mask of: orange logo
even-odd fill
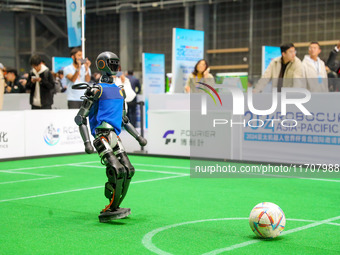
[[[103,60],[99,60],[97,63],[97,65],[99,69],[103,69],[105,66],[105,62]]]

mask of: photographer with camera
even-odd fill
[[[81,48],[76,47],[71,50],[70,55],[73,60],[72,64],[64,68],[64,75],[66,79],[68,107],[70,109],[80,109],[82,102],[80,98],[83,94],[83,91],[79,90],[72,89],[72,85],[79,83],[86,82],[90,82],[91,76],[91,72],[90,68],[91,62],[87,58],[82,60],[82,52]]]

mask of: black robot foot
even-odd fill
[[[102,211],[98,217],[100,222],[103,223],[111,221],[109,220],[121,219],[126,217],[131,214],[131,209],[129,208],[118,208],[114,211],[111,211],[109,208],[108,210],[104,212]]]

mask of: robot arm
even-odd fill
[[[75,118],[75,123],[79,126],[79,130],[83,141],[85,146],[85,149],[86,153],[90,154],[94,152],[94,150],[91,144],[89,133],[87,126],[87,117],[93,104],[93,102],[99,98],[101,93],[101,87],[96,85],[90,86],[86,84],[87,86],[86,92],[84,93],[82,105]],[[84,88],[83,84],[78,84],[71,87],[74,89],[84,89]]]
[[[123,116],[123,123],[124,127],[130,135],[131,135],[138,141],[141,146],[145,146],[147,144],[147,140],[138,133],[138,132],[135,128],[130,122],[128,117],[127,116]]]

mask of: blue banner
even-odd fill
[[[194,71],[194,67],[199,60],[203,58],[204,54],[204,32],[202,31],[183,29],[177,28],[173,28],[173,38],[172,61],[172,73],[173,75],[171,92],[177,92],[179,93],[184,92],[184,87],[187,79],[190,73]]]
[[[73,63],[73,59],[69,57],[52,57],[52,71],[55,73],[59,71],[65,69],[63,68]]]
[[[148,126],[148,94],[160,94],[165,92],[165,54],[143,53],[143,86],[145,98],[146,125],[146,129]]]
[[[66,0],[66,9],[67,19],[68,39],[68,46],[71,47],[76,47],[81,45],[81,0]]]
[[[281,52],[280,47],[270,46],[262,46],[262,74],[263,74],[269,65],[272,60],[277,57],[281,56]]]

